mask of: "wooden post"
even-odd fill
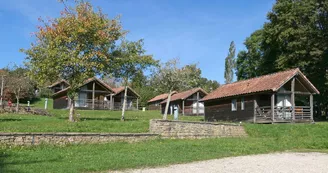
[[[185,115],[185,111],[184,113],[185,109],[185,100],[183,100],[182,103],[182,115]]]
[[[114,95],[110,94],[110,110],[114,109],[113,108],[112,99],[113,101],[113,96]]]
[[[274,122],[275,118],[275,111],[274,113],[275,107],[275,93],[273,93],[271,97],[271,110],[272,118],[272,122]]]
[[[310,98],[310,111],[311,119],[313,122],[313,96],[311,93]]]
[[[138,99],[137,97],[137,106],[136,104],[137,110],[139,110],[139,106]]]
[[[256,109],[258,105],[257,106],[257,101],[255,96],[253,101],[254,105],[254,118],[253,116],[254,120],[253,118],[253,123],[256,123]]]
[[[115,97],[112,97],[113,101],[112,99],[112,110],[115,110]]]
[[[293,78],[291,84],[291,97],[292,111],[292,120],[295,121],[295,78]]]
[[[197,103],[196,107],[197,111],[196,109],[197,112],[197,115],[199,115],[199,92],[197,92]]]
[[[95,82],[93,82],[92,96],[92,108],[94,111],[95,107]]]

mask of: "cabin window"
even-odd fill
[[[244,97],[242,97],[241,100],[241,110],[244,110]]]
[[[237,111],[237,100],[235,99],[233,99],[231,105],[231,110],[233,111]]]

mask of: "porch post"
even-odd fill
[[[196,107],[197,111],[197,115],[199,115],[199,92],[197,92],[197,103]]]
[[[275,93],[273,93],[271,97],[271,110],[272,118],[272,122],[274,122],[275,116],[275,111],[274,113],[275,105]]]
[[[112,97],[112,110],[115,110],[115,97]]]
[[[94,111],[95,105],[95,82],[93,82],[92,96],[92,108]]]
[[[293,78],[291,84],[291,97],[292,111],[292,119],[294,122],[295,118],[295,78]]]
[[[183,99],[182,104],[182,115],[185,115],[184,108],[185,110],[185,101]]]
[[[313,122],[313,96],[311,93],[310,98],[310,111],[311,119]]]
[[[256,113],[257,101],[255,95],[254,97],[254,101],[253,99],[254,107],[254,112],[253,123],[256,123]]]
[[[137,110],[139,110],[139,106],[138,103],[139,105],[138,101],[139,101],[137,97],[137,105],[136,103]]]
[[[112,102],[113,98],[113,96],[114,95],[110,94],[110,110],[114,109],[113,108]]]

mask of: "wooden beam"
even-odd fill
[[[274,113],[275,107],[275,94],[274,92],[271,96],[271,110],[272,118],[272,122],[274,122],[275,118],[275,111]]]
[[[292,119],[295,120],[295,76],[292,80],[291,85],[291,97],[292,111]]]
[[[92,108],[94,111],[95,105],[95,82],[93,82],[92,96]]]
[[[313,96],[311,93],[310,98],[310,109],[311,119],[313,122]]]
[[[254,96],[254,101],[253,99],[254,107],[254,112],[253,123],[256,123],[256,109],[258,105],[257,104],[256,96]]]
[[[294,94],[303,95],[310,95],[313,93],[307,92],[294,91]],[[292,91],[281,91],[276,94],[292,94]]]
[[[199,115],[199,92],[197,92],[197,103],[196,107],[197,111],[196,109],[197,112],[197,115]]]
[[[185,100],[183,100],[182,103],[182,114],[185,115],[185,111],[184,113],[185,109]]]
[[[92,92],[99,93],[106,93],[104,94],[108,93],[112,93],[110,91],[96,90],[79,90],[79,92],[85,92],[89,93],[87,92],[92,93]]]

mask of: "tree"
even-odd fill
[[[114,60],[118,66],[116,66],[114,71],[113,72],[114,76],[122,79],[125,87],[124,98],[122,109],[122,115],[121,120],[124,121],[125,117],[125,112],[127,97],[127,92],[129,80],[137,75],[141,71],[153,65],[155,65],[158,63],[149,55],[144,55],[145,51],[143,48],[143,40],[139,40],[135,42],[131,42],[129,41],[123,40],[120,46],[115,50],[113,54],[115,58]]]
[[[31,44],[31,48],[22,51],[27,55],[26,60],[28,65],[31,70],[30,73],[31,77],[41,85],[47,80],[55,79],[59,77],[69,82],[70,86],[68,90],[68,97],[70,100],[70,106],[69,121],[75,121],[74,114],[74,103],[76,96],[76,92],[78,88],[87,78],[112,72],[111,66],[117,66],[114,61],[112,53],[116,41],[120,39],[125,33],[122,29],[119,18],[109,19],[101,10],[95,11],[90,3],[82,1],[76,1],[76,7],[66,7],[61,13],[60,17],[46,21],[40,19],[41,25],[35,33],[36,42]]]
[[[219,82],[218,82],[215,80],[207,80],[209,79],[202,77],[204,78],[201,78],[200,86],[207,92],[209,93],[213,91],[219,87],[220,86]]]
[[[225,79],[225,83],[231,83],[233,80],[233,70],[235,67],[235,45],[233,41],[232,41],[229,48],[229,53],[225,60],[225,71],[224,75]]]
[[[237,67],[237,76],[241,76],[247,78],[251,77],[255,75],[257,76],[270,73],[287,69],[299,67],[310,80],[318,89],[321,93],[315,99],[319,112],[325,112],[328,116],[328,50],[328,1],[318,0],[277,0],[272,9],[267,16],[268,21],[261,30],[260,34],[255,32],[251,36],[251,43],[246,42],[247,52],[240,52],[239,61]],[[249,61],[249,59],[259,62],[255,74],[251,74],[252,68],[245,71],[246,67],[252,67],[253,61]],[[256,50],[256,52],[251,54],[252,50]]]
[[[12,95],[15,98],[16,102],[16,112],[19,112],[19,108],[20,100],[21,98],[25,98],[30,97],[30,98],[34,96],[34,87],[33,83],[27,75],[28,70],[22,67],[15,66],[12,68],[8,69],[8,73],[6,77],[6,84],[7,92]]]
[[[165,63],[160,65],[160,67],[156,69],[153,73],[151,78],[152,84],[152,86],[162,93],[168,93],[168,96],[166,104],[165,111],[163,117],[163,119],[167,120],[167,114],[171,98],[172,93],[175,89],[176,90],[178,91],[182,89],[191,88],[190,84],[191,84],[190,80],[191,81],[190,77],[194,75],[189,74],[193,71],[188,70],[188,68],[181,68],[181,69],[178,67],[179,61],[178,59],[172,59]]]
[[[244,43],[247,49],[247,51],[243,50],[238,53],[236,63],[236,72],[237,80],[241,80],[250,78],[258,76],[258,74],[261,74],[262,69],[260,69],[260,66],[262,62],[262,55],[263,53],[261,47],[261,42],[263,41],[262,34],[263,34],[262,30],[257,30],[248,37]]]

